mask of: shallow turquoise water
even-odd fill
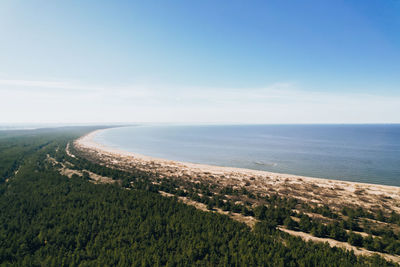
[[[317,177],[400,186],[400,125],[248,125],[214,126],[138,126],[119,128],[113,128],[102,132],[95,137],[95,141],[120,149],[145,155],[175,160],[223,166],[230,166]]]

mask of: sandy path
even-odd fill
[[[278,227],[278,229],[292,235],[300,237],[304,240],[306,241],[321,242],[325,243],[326,242],[332,247],[339,247],[347,250],[351,250],[353,251],[355,255],[361,255],[366,256],[379,255],[389,261],[394,261],[392,262],[400,263],[400,256],[397,256],[384,253],[370,251],[363,248],[361,248],[353,246],[346,242],[343,242],[327,238],[321,238],[313,236],[312,235],[307,233],[290,230],[282,227]]]

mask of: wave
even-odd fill
[[[275,167],[279,164],[272,162],[266,162],[258,161],[254,161],[252,162],[256,165],[262,166]]]

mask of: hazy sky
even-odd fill
[[[29,1],[1,0],[0,5],[0,123],[25,122],[158,122],[295,123],[351,123],[400,122],[400,0],[292,1],[181,1]]]

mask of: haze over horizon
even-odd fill
[[[188,123],[400,123],[400,1],[292,1],[290,6],[282,2],[253,1],[252,5],[240,1],[162,2],[148,1],[139,3],[95,1],[75,2],[5,1],[0,2],[0,117],[0,123],[58,123],[165,122]]]

